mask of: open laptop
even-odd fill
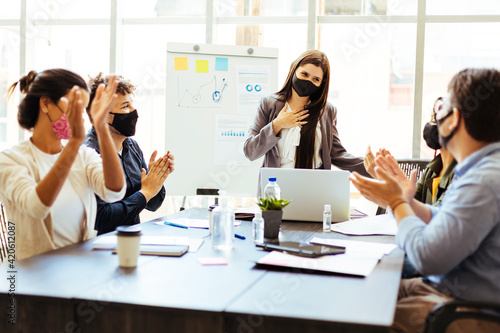
[[[330,204],[332,212],[332,222],[349,221],[350,207],[350,189],[349,172],[341,170],[321,170],[278,168],[260,168],[261,189],[263,193],[269,177],[277,177],[276,181],[281,190],[281,198],[292,202],[283,209],[283,220],[287,220],[309,222],[322,222],[323,217],[324,204]]]

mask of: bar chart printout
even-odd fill
[[[243,145],[247,137],[248,128],[251,120],[248,116],[232,115],[217,115],[216,119],[215,134],[215,165],[226,165],[230,164],[244,166],[249,165],[249,160],[244,156],[243,149]]]

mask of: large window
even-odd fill
[[[370,144],[373,148],[386,147],[395,155],[409,157],[411,153],[413,105],[415,66],[415,24],[397,24],[383,25],[374,21],[374,23],[358,24],[337,24],[320,26],[321,35],[320,44],[322,49],[329,57],[332,71],[329,101],[338,108],[338,126],[340,137],[348,151],[354,154],[363,155]]]
[[[101,72],[115,72],[131,79],[138,87],[136,99],[140,115],[137,136],[146,155],[155,149],[164,150],[164,128],[167,42],[204,43],[274,47],[279,49],[278,85],[285,80],[290,64],[300,53],[309,48],[318,48],[328,54],[332,71],[329,101],[338,108],[338,126],[343,143],[352,154],[363,155],[368,144],[374,148],[387,147],[398,157],[432,157],[433,151],[427,149],[421,139],[421,132],[436,97],[446,94],[448,80],[459,70],[466,67],[500,67],[500,6],[489,0],[190,0],[26,0],[26,7],[23,1],[0,1],[0,150],[10,146],[30,135],[17,127],[16,108],[20,95],[15,93],[8,102],[4,96],[8,86],[32,69],[40,70],[50,67],[64,67],[79,73],[85,78]]]
[[[7,100],[6,93],[10,85],[19,79],[20,56],[19,47],[20,49],[19,28],[19,24],[10,26],[0,26],[0,113],[0,150],[10,147],[18,142],[20,133],[16,115],[16,103],[18,98],[16,93]]]

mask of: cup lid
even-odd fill
[[[141,229],[140,225],[134,225],[130,226],[119,226],[116,228],[118,237],[119,236],[140,236],[141,234]]]

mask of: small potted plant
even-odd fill
[[[271,198],[266,195],[266,198],[258,198],[257,205],[261,208],[262,212],[262,216],[264,219],[264,237],[271,239],[278,238],[281,225],[283,212],[282,209],[288,205],[291,202],[289,201],[272,197]]]

